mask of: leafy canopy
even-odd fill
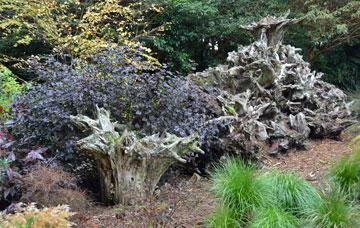
[[[162,10],[154,5],[146,5],[140,2],[136,3],[129,3],[114,0],[92,1],[68,0],[61,1],[55,0],[47,0],[41,1],[29,0],[1,0],[0,9],[1,14],[0,19],[0,53],[4,54],[0,57],[0,61],[9,62],[9,59],[25,57],[36,54],[43,54],[50,53],[53,49],[58,53],[71,54],[78,57],[85,57],[90,54],[95,53],[98,48],[113,47],[120,45],[130,46],[135,53],[142,46],[137,40],[137,38],[147,32],[148,22],[144,19],[145,15],[149,15],[153,12]],[[138,54],[144,55],[151,64],[158,64],[157,60],[153,58],[146,52],[139,52]]]

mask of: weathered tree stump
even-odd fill
[[[127,203],[131,201],[145,197],[153,192],[161,177],[171,164],[178,162],[187,162],[181,157],[191,152],[205,153],[197,146],[197,136],[194,135],[182,138],[176,136],[168,133],[161,135],[157,134],[138,139],[134,132],[125,130],[121,135],[115,130],[116,122],[111,122],[110,117],[110,113],[104,109],[96,107],[97,115],[95,120],[83,115],[71,116],[72,122],[80,129],[84,131],[91,131],[90,135],[78,141],[76,145],[77,150],[92,156],[97,161],[97,166],[100,176],[100,183],[102,199],[103,202]]]
[[[241,27],[256,36],[256,41],[246,46],[239,46],[238,50],[228,53],[227,64],[212,67],[204,71],[189,75],[189,79],[197,83],[205,82],[219,90],[218,100],[224,111],[223,115],[233,115],[236,119],[227,123],[229,129],[228,134],[223,134],[219,151],[229,154],[238,154],[246,157],[259,158],[264,151],[274,155],[293,148],[305,148],[307,138],[322,138],[326,137],[337,138],[344,129],[353,123],[346,94],[335,86],[320,80],[323,74],[312,70],[309,63],[305,61],[300,53],[301,49],[282,43],[287,27],[297,23],[302,19],[290,19],[286,16],[282,17],[267,16],[255,23]],[[217,118],[217,121],[221,122],[223,118]]]

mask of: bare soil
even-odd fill
[[[192,177],[179,177],[170,184],[166,184],[155,192],[153,196],[145,202],[141,204],[134,203],[134,205],[128,206],[115,206],[107,207],[99,205],[95,205],[85,211],[79,213],[73,218],[78,227],[95,228],[105,227],[107,228],[114,227],[158,227],[204,227],[206,218],[214,211],[215,205],[215,199],[209,191],[210,185],[210,181],[195,175]],[[338,141],[327,139],[308,142],[308,150],[300,151],[293,151],[273,157],[274,156],[265,156],[263,160],[264,168],[266,170],[274,168],[291,171],[303,177],[315,185],[319,184],[324,177],[330,165],[342,157],[347,156],[351,153],[351,148],[348,144],[348,140]]]

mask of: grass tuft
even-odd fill
[[[286,211],[282,208],[278,207],[269,207],[267,208],[260,208],[257,212],[255,216],[249,226],[249,228],[258,228],[262,227],[269,228],[298,228],[300,223],[298,218],[296,217],[291,213]]]
[[[307,218],[308,227],[341,228],[354,228],[360,226],[359,221],[359,210],[357,206],[348,200],[347,194],[338,187],[334,187],[328,194],[322,192],[321,198],[315,205],[306,212]]]
[[[331,170],[330,174],[332,180],[329,184],[329,188],[322,188],[331,190],[320,192],[302,177],[297,176],[292,173],[285,173],[281,171],[275,170],[260,175],[256,170],[254,166],[244,164],[241,160],[229,159],[216,167],[212,177],[213,185],[212,190],[218,198],[222,205],[208,222],[208,227],[247,227],[251,228],[260,227],[272,228],[279,227],[301,227],[348,228],[360,227],[360,207],[357,203],[354,193],[359,193],[360,173],[360,149],[354,152],[353,155],[336,163]]]
[[[235,213],[233,209],[231,209],[228,207],[223,205],[223,206],[218,207],[215,212],[207,221],[207,226],[205,227],[214,228],[232,228],[241,227],[239,223],[235,217]]]
[[[215,194],[227,206],[234,211],[237,220],[246,223],[252,216],[255,209],[268,203],[269,203],[269,199],[266,195],[266,187],[262,181],[258,178],[255,167],[251,165],[246,165],[241,161],[234,159],[228,159],[223,163],[214,169],[215,171],[212,176],[213,184],[212,190]]]
[[[358,153],[354,153],[357,151],[355,151],[351,157],[345,158],[344,158],[339,161],[331,168],[330,173],[331,180],[340,187],[342,191],[344,191],[350,195],[352,196],[358,193],[360,189],[360,162]]]
[[[304,179],[291,173],[285,173],[275,170],[270,172],[263,176],[264,181],[270,190],[272,194],[276,199],[278,206],[284,208],[293,212],[302,212],[305,208],[309,206],[316,201],[320,197],[315,188]]]

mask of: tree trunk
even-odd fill
[[[116,123],[110,122],[110,114],[105,110],[97,107],[97,119],[92,119],[86,116],[80,115],[70,117],[72,121],[79,129],[86,130],[91,130],[91,134],[87,137],[80,140],[76,143],[77,150],[85,153],[95,158],[100,176],[100,184],[102,201],[107,203],[112,202],[125,204],[135,200],[143,198],[152,193],[164,172],[168,169],[170,165],[178,161],[183,163],[187,161],[181,157],[193,151],[196,152],[204,153],[201,149],[197,147],[197,136],[194,135],[182,138],[166,133],[161,136],[157,134],[145,137],[141,139],[137,139],[134,133],[126,130],[120,135],[115,129]]]

